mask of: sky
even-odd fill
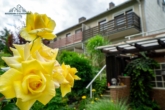
[[[54,32],[55,33],[57,33],[61,31],[74,25],[78,24],[78,19],[81,17],[86,17],[86,19],[88,19],[96,15],[105,11],[109,8],[109,4],[110,2],[114,2],[116,6],[128,0],[0,0],[0,30],[1,30],[5,27],[6,27],[10,30],[15,31],[19,31],[22,26],[24,25],[26,17],[26,15],[17,16],[11,15],[7,15],[4,13],[10,12],[8,11],[14,7],[16,7],[19,3],[26,11],[30,11],[34,13],[36,12],[40,14],[47,14],[47,16],[48,16],[56,22],[56,26]]]

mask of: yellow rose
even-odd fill
[[[74,84],[74,80],[80,80],[80,78],[76,75],[75,74],[77,73],[77,69],[76,68],[72,68],[68,65],[66,65],[63,63],[61,67],[62,67],[62,73],[64,77],[68,82],[69,83],[62,83],[61,86],[62,98],[64,96],[69,92],[71,92],[71,88],[72,88]]]
[[[26,61],[22,62],[22,70],[17,70],[12,68],[10,69],[2,75],[1,74],[0,81],[1,81],[0,86],[0,91],[7,99],[16,97],[17,99],[17,106],[22,110],[29,110],[30,108],[36,100],[40,101],[41,103],[45,105],[46,104],[55,96],[55,90],[54,83],[52,78],[52,74],[49,72],[52,71],[54,66],[54,62],[53,61],[50,63],[45,62],[45,65],[47,65],[47,68],[46,68],[36,60],[29,60],[31,61]]]
[[[40,14],[36,13],[32,14],[34,13],[29,13],[28,15],[27,13],[26,22],[26,27],[22,29],[20,33],[23,38],[29,41],[32,41],[38,37],[40,37],[46,39],[54,39],[56,36],[52,33],[54,29],[56,24],[55,25],[55,21],[54,21],[45,14]]]
[[[19,64],[23,61],[32,60],[30,59],[35,59],[42,62],[48,62],[53,60],[57,61],[55,60],[58,52],[58,49],[52,49],[44,45],[41,41],[41,39],[37,39],[33,42],[24,44],[25,45],[18,45],[14,44],[14,47],[16,48],[10,48],[13,53],[13,57],[2,57],[2,58],[7,64],[9,66],[12,68],[19,69],[21,69],[21,64]]]

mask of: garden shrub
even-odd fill
[[[154,72],[154,68],[159,66],[159,64],[154,60],[147,57],[146,57],[144,53],[141,53],[142,57],[140,58],[138,58],[130,62],[125,69],[125,73],[130,76],[131,76],[131,92],[130,96],[131,100],[131,106],[133,110],[159,110],[159,106],[151,99],[150,94],[150,93],[152,89],[152,84],[151,82],[155,75]]]
[[[107,85],[107,82],[106,77],[103,77],[101,81],[98,77],[95,81],[94,80],[93,87],[96,91],[95,94],[95,96],[99,97],[97,96],[100,96],[104,91],[105,93],[105,91],[107,88],[106,83]]]

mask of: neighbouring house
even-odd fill
[[[69,28],[57,33],[57,38],[48,45],[53,48],[58,48],[61,50],[68,50],[85,53],[84,45],[89,38],[93,37],[98,34],[100,34],[111,41],[111,45],[101,46],[96,48],[104,52],[106,57],[106,62],[107,68],[106,66],[107,76],[107,82],[111,83],[111,78],[116,78],[120,75],[123,75],[123,71],[126,65],[126,59],[129,55],[129,57],[134,57],[134,54],[143,51],[147,51],[150,55],[150,56],[156,60],[160,63],[160,68],[155,70],[156,76],[152,83],[154,84],[153,92],[153,96],[157,101],[162,108],[165,109],[165,104],[164,106],[165,98],[165,73],[164,75],[165,67],[165,0],[129,0],[117,6],[113,3],[109,3],[109,9],[104,12],[97,15],[89,19],[83,17],[79,19],[79,23]]]

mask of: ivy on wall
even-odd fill
[[[142,58],[138,58],[130,62],[125,69],[125,73],[130,76],[131,76],[131,92],[130,94],[131,106],[133,109],[134,110],[159,110],[159,106],[151,99],[150,94],[150,93],[152,89],[152,84],[151,82],[154,77],[155,77],[154,70],[155,67],[159,67],[159,64],[154,60],[148,57],[143,53],[141,53]]]

